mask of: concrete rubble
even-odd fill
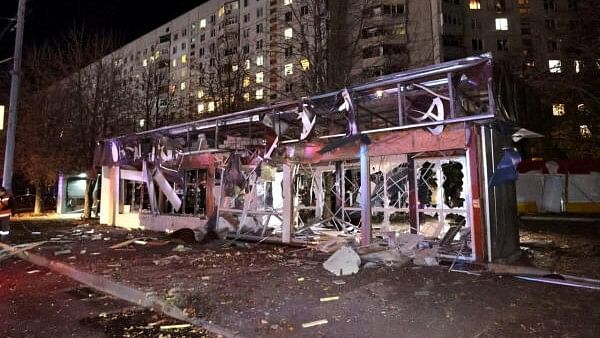
[[[438,251],[438,247],[432,248],[427,248],[415,251],[415,254],[413,260],[413,264],[421,266],[435,266],[439,265],[437,257]]]
[[[351,248],[347,246],[343,246],[334,253],[328,260],[323,263],[324,268],[337,276],[342,276],[351,275],[357,273],[359,269],[361,263],[361,259],[359,255]]]
[[[416,265],[421,266],[438,266],[438,252],[439,246],[426,240],[424,236],[418,234],[389,232],[385,236],[387,241],[373,243],[369,246],[356,248],[359,255],[347,245],[349,239],[336,238],[325,242],[315,248],[322,252],[332,252],[323,248],[328,246],[335,247],[344,244],[323,264],[324,268],[337,275],[349,275],[357,272],[361,262],[365,263],[361,266],[367,269],[381,266],[394,267],[401,267],[411,262]],[[358,255],[358,260],[353,256]]]
[[[410,262],[411,258],[400,253],[397,249],[394,248],[383,251],[375,252],[362,255],[361,257],[364,261],[381,265],[396,267],[402,266]]]
[[[414,252],[418,245],[424,240],[424,236],[416,234],[406,233],[395,233],[396,236],[390,237],[389,244],[392,247],[396,247],[402,254],[410,256],[414,255]]]

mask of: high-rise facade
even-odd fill
[[[491,51],[496,59],[509,60],[514,71],[525,71],[530,68],[548,72],[556,71],[557,67],[578,67],[577,60],[562,60],[560,40],[555,33],[575,24],[578,9],[576,0],[344,0],[338,1],[316,0],[211,0],[157,28],[117,50],[111,56],[121,68],[122,78],[143,97],[139,105],[146,105],[139,118],[145,120],[146,127],[177,121],[230,112],[265,103],[338,89],[351,83],[398,71]],[[160,122],[159,115],[172,117]]]
[[[384,74],[442,61],[440,46],[440,25],[433,19],[441,9],[440,1],[368,0],[327,1],[323,0],[211,0],[166,23],[115,51],[108,58],[118,65],[123,81],[136,92],[141,128],[151,128],[165,123],[230,112],[265,103],[338,89],[351,83]]]

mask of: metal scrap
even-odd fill
[[[328,320],[326,319],[320,319],[322,320],[311,321],[313,322],[303,323],[302,326],[303,328],[307,328],[315,326],[323,325],[328,323]]]

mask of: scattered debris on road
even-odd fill
[[[54,256],[66,255],[71,253],[71,250],[69,249],[65,249],[63,250],[55,251],[54,254]]]
[[[175,330],[180,329],[187,328],[191,327],[191,324],[174,324],[172,325],[168,325],[160,326],[160,330],[162,331]]]
[[[328,324],[328,320],[326,319],[320,319],[322,320],[311,321],[313,322],[303,323],[302,326],[304,328],[308,328],[321,325]]]

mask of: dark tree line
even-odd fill
[[[99,34],[86,34],[85,30],[74,29],[60,40],[33,47],[24,55],[23,70],[23,77],[19,102],[15,155],[15,172],[24,175],[25,179],[36,188],[36,200],[34,212],[39,213],[41,209],[41,192],[43,187],[54,184],[59,172],[72,173],[88,170],[88,177],[92,178],[96,176],[92,166],[94,150],[98,141],[113,136],[133,131],[136,122],[134,118],[127,118],[131,103],[131,93],[122,81],[121,72],[114,56],[104,57],[114,50],[116,45],[113,38]],[[86,188],[85,217],[89,217],[89,196],[93,181],[88,181]]]

